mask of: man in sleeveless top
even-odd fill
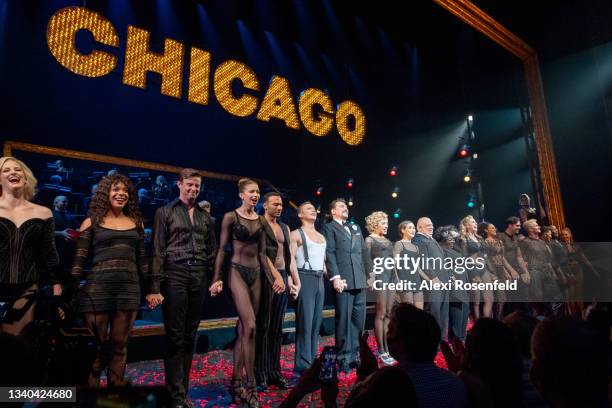
[[[351,367],[357,367],[357,363],[359,347],[359,333],[364,329],[366,313],[366,291],[368,274],[372,269],[371,259],[367,254],[364,238],[360,228],[355,224],[347,225],[348,213],[348,208],[344,199],[335,199],[330,205],[332,221],[324,225],[322,231],[327,243],[326,252],[326,264],[335,293],[335,343],[338,350],[338,359],[341,371],[348,372]]]
[[[196,200],[200,192],[201,176],[195,169],[182,169],[177,185],[180,193],[178,198],[156,211],[154,226],[154,248],[153,273],[162,276],[163,311],[165,332],[166,354],[164,359],[165,381],[171,395],[173,407],[191,406],[190,402],[187,398],[190,371],[194,349],[195,339],[201,316],[201,306],[207,286],[206,277],[213,265],[216,248],[216,242],[213,225],[209,215],[197,205]]]
[[[325,253],[326,245],[325,238],[315,228],[317,213],[313,203],[305,202],[299,206],[298,215],[302,224],[300,229],[292,231],[291,236],[292,240],[291,251],[295,259],[302,287],[297,301],[296,312],[296,339],[294,372],[300,374],[311,366],[316,358],[318,349],[319,332],[322,321],[322,314],[324,303],[324,287],[323,276],[326,272],[325,261]]]
[[[255,374],[260,390],[266,391],[268,385],[274,385],[285,390],[289,385],[281,374],[280,359],[280,354],[282,338],[282,327],[287,306],[289,290],[296,297],[300,286],[298,274],[290,252],[291,239],[288,226],[278,220],[282,213],[283,205],[280,193],[272,192],[264,196],[263,205],[265,212],[263,222],[266,240],[266,255],[272,262],[283,278],[286,290],[278,295],[274,293],[267,279],[262,280],[262,294],[260,306],[257,316],[255,363]],[[291,276],[287,276],[289,271]]]

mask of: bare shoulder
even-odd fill
[[[225,213],[223,218],[223,222],[233,222],[236,220],[236,216],[234,211],[230,211],[226,213]]]
[[[299,229],[294,229],[296,230],[291,231],[291,239],[298,243],[298,245],[301,245],[302,240],[301,239],[301,234],[299,233]]]
[[[83,231],[91,227],[92,224],[91,219],[92,218],[87,217],[82,223],[80,227],[80,231]]]
[[[37,218],[46,219],[53,217],[52,211],[47,207],[40,205],[32,203],[30,203],[32,211],[33,218]]]

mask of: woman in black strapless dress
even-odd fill
[[[221,269],[223,265],[228,243],[232,245],[232,256],[227,278],[228,285],[239,317],[237,324],[237,338],[234,348],[234,366],[230,391],[236,402],[245,401],[249,407],[259,407],[255,378],[255,340],[256,320],[261,294],[261,279],[268,279],[275,293],[282,293],[285,289],[283,278],[270,261],[265,252],[266,244],[261,217],[254,210],[261,195],[257,183],[249,179],[242,179],[238,182],[239,194],[243,204],[237,209],[225,214],[222,222],[219,248],[215,262],[214,275],[209,290],[212,296],[218,295],[223,289],[224,283],[221,277]],[[242,371],[246,372],[247,385],[245,390],[242,384]]]
[[[137,208],[136,193],[131,180],[120,174],[115,174],[102,179],[90,204],[89,217],[83,222],[77,246],[72,272],[75,277],[80,278],[83,274],[85,261],[91,257],[92,263],[91,270],[85,274],[85,283],[79,295],[80,311],[84,313],[87,325],[94,333],[101,348],[106,348],[110,336],[110,360],[106,368],[100,354],[96,356],[88,384],[93,387],[99,386],[100,372],[107,368],[109,385],[122,385],[126,362],[127,342],[139,307],[141,294],[140,277],[149,284],[147,299],[149,307],[153,308],[163,301],[163,296],[152,288],[159,287],[158,277],[149,276],[149,267],[144,247],[144,235],[142,218]],[[109,322],[111,329],[108,333]]]
[[[37,290],[41,284],[52,283],[54,295],[61,295],[60,277],[57,268],[59,261],[55,245],[53,216],[49,209],[35,204],[29,201],[34,195],[37,181],[29,168],[21,161],[12,157],[1,157],[0,162],[0,302],[6,303],[8,310],[4,318],[0,320],[0,333],[19,335],[25,326],[33,321]]]

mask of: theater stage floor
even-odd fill
[[[190,377],[191,387],[189,395],[196,407],[219,407],[230,406],[231,398],[227,390],[232,371],[232,350],[215,350],[204,354],[197,354],[194,359]],[[162,360],[148,360],[128,364],[125,378],[135,385],[164,385],[164,374]],[[282,347],[281,364],[283,374],[287,379],[291,377],[295,347],[293,343]],[[263,407],[273,407],[278,406],[288,391],[283,391],[272,387],[269,392],[259,396]],[[338,399],[340,403],[344,401],[355,380],[354,370],[351,374],[339,378],[340,393]],[[319,391],[304,398],[300,407],[317,407],[322,406]],[[333,345],[333,336],[329,336],[322,339],[320,346]],[[436,359],[436,364],[442,367],[446,365],[440,353]],[[370,347],[375,351],[375,340],[373,334],[369,338]]]

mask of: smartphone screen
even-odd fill
[[[320,381],[327,382],[337,378],[337,351],[336,347],[332,346],[325,346],[322,352],[323,358],[319,377]]]

